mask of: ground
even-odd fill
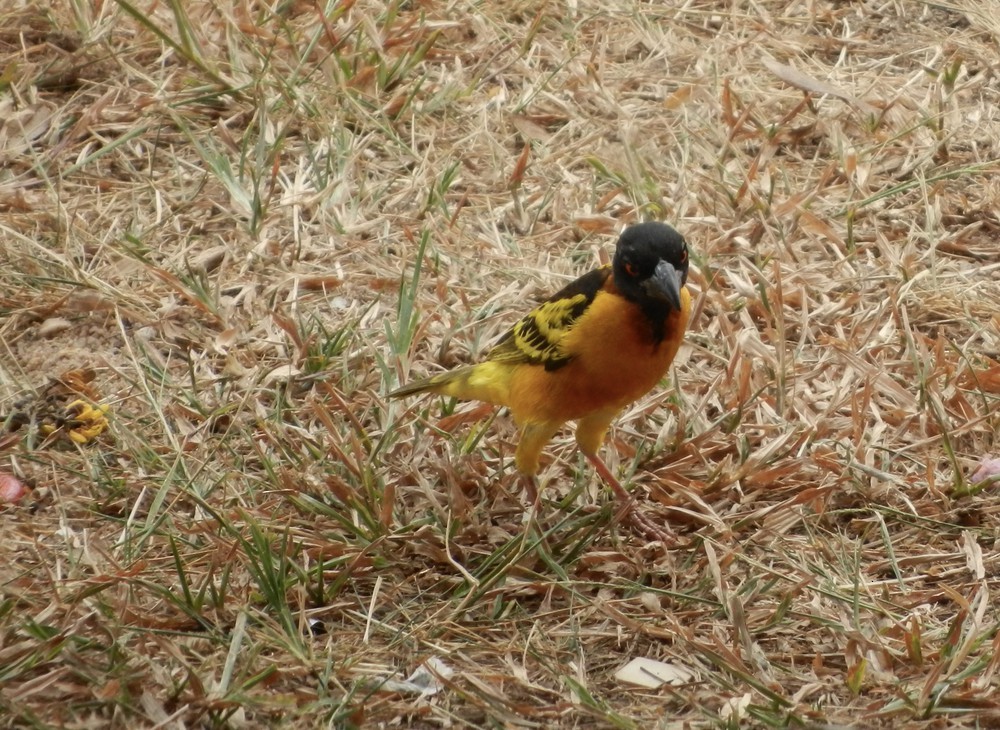
[[[6,0],[0,15],[0,472],[31,490],[0,508],[0,728],[415,727],[652,728],[766,726],[986,727],[999,725],[998,489],[970,477],[1000,446],[1000,24],[989,2],[771,0],[498,2],[31,2]],[[623,225],[648,218],[671,222],[691,241],[693,320],[669,378],[618,418],[603,453],[648,516],[677,533],[668,547],[615,520],[615,504],[565,431],[546,450],[538,524],[524,523],[524,498],[512,462],[517,433],[506,413],[430,397],[388,402],[384,395],[402,381],[480,358],[525,309],[608,256]],[[636,657],[665,662],[673,681],[646,689],[615,675]]]

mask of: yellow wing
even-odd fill
[[[533,309],[512,327],[489,353],[488,361],[507,364],[525,364],[542,365],[547,370],[556,370],[570,362],[575,354],[565,349],[565,336],[579,320],[611,275],[611,267],[608,265],[585,274]]]
[[[593,302],[598,293],[611,275],[611,266],[605,266],[585,274],[533,309],[513,326],[490,352],[486,360],[478,364],[463,367],[404,385],[388,394],[390,398],[402,397],[428,391],[462,399],[479,400],[499,405],[509,405],[511,381],[521,365],[539,365],[550,371],[557,370],[570,362],[578,354],[568,350],[566,346],[569,341],[566,336]]]

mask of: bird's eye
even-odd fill
[[[624,269],[627,275],[633,278],[639,276],[639,270],[634,264],[630,262],[625,262]]]

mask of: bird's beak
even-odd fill
[[[657,265],[652,276],[644,282],[645,292],[651,297],[668,302],[674,310],[680,311],[681,307],[681,295],[680,291],[683,284],[681,273],[669,262],[661,260]]]

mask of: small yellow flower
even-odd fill
[[[66,432],[70,439],[78,444],[85,444],[97,438],[108,426],[108,421],[106,416],[110,408],[105,404],[94,405],[84,400],[77,400],[70,403],[66,409],[68,417],[65,423]]]
[[[108,421],[106,416],[110,408],[105,404],[95,405],[84,400],[78,399],[68,404],[65,409],[65,417],[57,419],[56,423],[40,423],[39,430],[43,436],[48,437],[60,431],[64,432],[74,443],[82,445],[94,440],[108,427]]]

